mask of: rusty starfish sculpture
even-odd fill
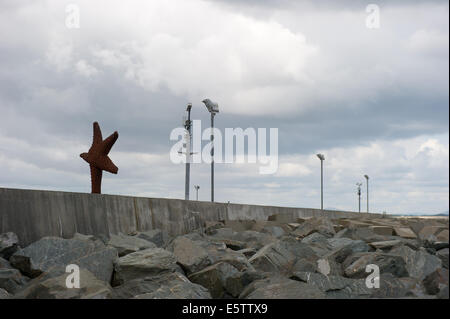
[[[80,157],[84,159],[90,165],[91,177],[91,181],[92,193],[101,193],[101,189],[102,171],[104,170],[117,175],[118,169],[112,161],[108,156],[109,153],[112,147],[118,138],[118,132],[116,131],[111,135],[107,139],[103,140],[101,131],[98,122],[93,122],[93,142],[91,147],[87,153],[80,154]]]

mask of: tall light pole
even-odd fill
[[[194,185],[194,187],[196,190],[196,201],[198,201],[198,191],[200,188],[200,186],[198,185]]]
[[[369,177],[368,175],[364,175],[365,179],[366,179],[367,189],[367,213],[369,213]]]
[[[186,139],[186,158],[185,179],[185,200],[189,200],[190,184],[190,158],[192,154],[191,151],[191,132],[192,122],[190,118],[191,108],[192,110],[192,105],[190,102],[187,106],[186,110],[188,114],[188,118],[184,122],[184,126],[187,132]]]
[[[211,115],[211,138],[210,136],[211,144],[211,202],[214,202],[214,132],[214,117],[216,113],[219,113],[219,109],[218,104],[213,102],[209,99],[204,99],[202,102],[204,103]]]
[[[356,183],[357,187],[358,203],[358,210],[360,214],[361,211],[361,189],[362,183],[357,183],[357,185]]]
[[[321,163],[321,209],[323,212],[323,162],[325,159],[324,155],[322,154],[317,154],[317,157],[320,159]]]

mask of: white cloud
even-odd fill
[[[54,42],[50,42],[50,45],[46,53],[46,57],[49,64],[55,66],[58,71],[64,71],[72,67],[73,53],[73,47],[70,43],[58,42]]]
[[[284,99],[286,107],[293,109],[299,85],[309,81],[309,77],[304,70],[309,59],[314,56],[317,48],[308,43],[302,33],[294,33],[275,21],[261,21],[236,13],[223,11],[213,4],[195,0],[176,2],[176,8],[171,4],[162,6],[163,1],[155,1],[137,5],[127,5],[127,15],[122,12],[123,7],[115,3],[109,5],[107,23],[119,19],[129,19],[131,24],[125,24],[122,33],[128,29],[129,37],[113,35],[106,22],[97,24],[98,31],[109,35],[106,41],[96,39],[95,43],[86,44],[93,46],[91,54],[100,61],[102,65],[122,70],[126,77],[153,91],[165,86],[178,95],[182,95],[194,100],[200,100],[206,95],[214,96],[228,112],[249,114],[254,113],[273,113],[273,103]],[[102,5],[98,3],[84,20],[85,26],[97,14]],[[146,20],[138,18],[138,29],[133,22],[143,11],[149,15]],[[169,20],[175,22],[168,27]]]
[[[419,52],[421,54],[428,54],[436,56],[441,56],[443,57],[448,56],[449,51],[449,43],[448,34],[443,33],[438,30],[428,30],[420,29],[413,33],[408,40],[407,47],[412,50]]]
[[[96,68],[89,64],[84,60],[81,60],[76,63],[76,69],[78,73],[88,78],[97,74],[98,74],[98,70]]]

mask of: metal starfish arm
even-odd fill
[[[115,174],[117,174],[118,170],[117,166],[116,166],[108,156],[102,156],[102,158],[96,163],[96,167],[102,170]]]
[[[101,144],[103,140],[102,135],[98,122],[94,122],[93,125],[93,141],[92,146],[97,144]]]
[[[112,147],[118,138],[118,134],[119,133],[115,132],[102,142],[102,153],[106,155],[108,155]]]

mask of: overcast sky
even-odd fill
[[[260,175],[258,164],[216,164],[216,201],[283,206],[320,208],[320,162],[314,154],[324,153],[324,204],[326,208],[357,210],[356,182],[364,182],[364,173],[370,176],[370,205],[373,212],[435,214],[449,210],[449,1],[372,1],[380,7],[380,28],[366,28],[366,1],[347,1],[245,0],[222,1],[186,0],[119,1],[103,0],[68,1],[0,0],[0,187],[90,192],[89,167],[78,155],[88,150],[92,141],[92,121],[99,121],[104,138],[117,129],[120,135],[109,156],[120,169],[118,175],[104,174],[102,193],[155,197],[184,198],[184,166],[171,163],[168,154],[174,142],[169,140],[171,130],[180,125],[186,104],[193,102],[192,118],[202,120],[203,128],[209,125],[208,113],[201,101],[207,97],[219,103],[220,109],[215,122],[218,128],[279,128],[279,169],[275,175]],[[200,185],[200,200],[210,200],[209,164],[194,164],[191,169],[191,183]],[[80,28],[67,28],[66,5],[75,3],[80,10]],[[364,185],[362,207],[366,203]]]

